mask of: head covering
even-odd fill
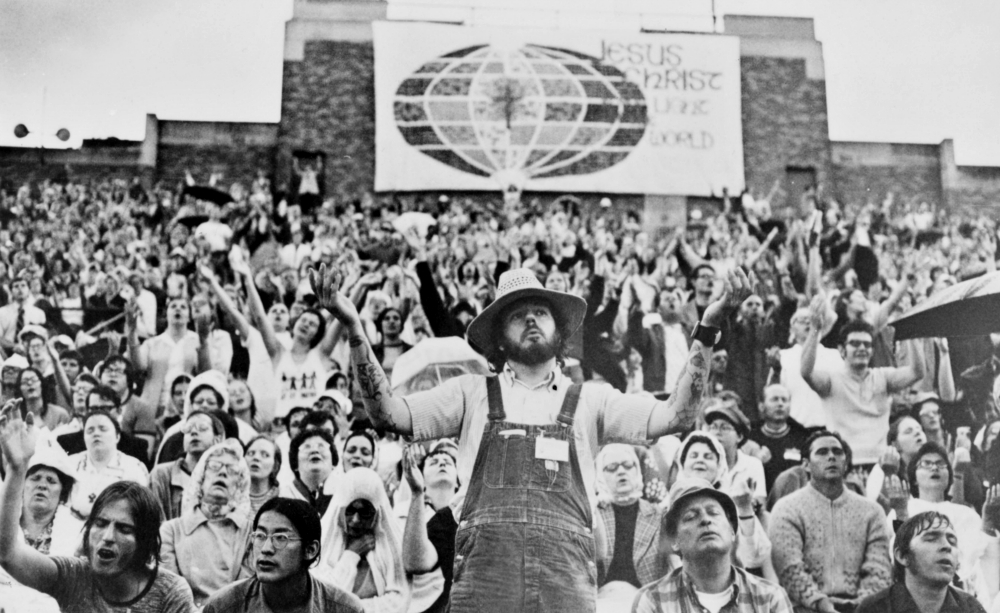
[[[643,493],[643,481],[641,463],[635,448],[630,445],[616,443],[605,445],[598,454],[595,463],[597,475],[595,489],[599,501],[620,502],[618,503],[632,502],[639,499]],[[624,453],[636,463],[635,468],[629,473],[634,479],[634,488],[631,494],[623,497],[615,494],[608,487],[603,468],[609,463],[609,455]]]
[[[734,501],[726,494],[716,489],[705,480],[698,478],[682,478],[677,481],[670,490],[668,510],[664,517],[663,525],[668,536],[675,534],[678,517],[682,509],[682,502],[693,497],[706,496],[717,500],[723,508],[735,533],[738,529],[738,514]]]
[[[348,397],[338,390],[334,389],[327,389],[319,394],[318,398],[326,398],[332,400],[338,405],[345,415],[350,416],[354,405]]]
[[[29,462],[27,472],[38,466],[46,467],[60,473],[74,483],[77,479],[75,470],[67,454],[62,448],[57,446],[39,445],[35,453]]]
[[[689,448],[695,443],[702,443],[707,442],[711,445],[718,457],[718,471],[713,482],[713,486],[723,482],[728,473],[728,466],[724,448],[715,436],[708,432],[704,431],[694,431],[687,436],[683,441],[680,447],[675,461],[678,467],[678,479],[695,478],[685,474],[682,463],[682,459],[686,456]]]
[[[335,492],[326,513],[322,519],[322,561],[316,571],[320,578],[328,577],[346,549],[346,528],[345,509],[357,499],[369,501],[376,509],[376,519],[374,528],[375,548],[367,556],[378,596],[394,591],[408,594],[407,578],[402,564],[402,537],[394,517],[384,484],[375,471],[367,468],[355,468],[337,480]]]
[[[3,362],[2,368],[13,368],[21,370],[25,369],[29,367],[29,363],[26,357],[20,354],[13,354]]]
[[[242,444],[236,439],[227,439],[219,443],[213,445],[202,455],[194,469],[182,495],[181,516],[186,516],[195,510],[201,502],[203,485],[207,468],[207,463],[221,455],[233,454],[237,459],[240,475],[236,488],[230,503],[233,510],[249,517],[251,511],[250,498],[250,481],[249,468],[244,457]]]
[[[733,401],[720,401],[710,404],[704,411],[704,419],[707,424],[719,417],[724,418],[734,426],[741,437],[746,437],[750,431],[750,423],[748,419]]]
[[[218,408],[227,414],[229,410],[229,403],[228,382],[226,376],[218,370],[210,370],[200,374],[192,379],[188,388],[184,403],[184,417],[186,418],[190,413],[192,409],[193,395],[196,390],[205,385],[210,387],[220,394],[223,400],[222,405]]]
[[[48,340],[48,332],[44,327],[34,324],[30,324],[24,326],[18,334],[18,341],[23,343],[25,338],[30,335],[37,336],[44,340]]]
[[[531,270],[526,268],[520,268],[505,272],[501,275],[497,286],[496,299],[477,316],[468,326],[467,336],[470,343],[481,350],[493,347],[496,341],[493,337],[494,322],[507,306],[521,299],[535,297],[547,300],[551,305],[557,320],[562,324],[562,334],[566,340],[581,326],[586,310],[586,300],[568,293],[545,289]]]

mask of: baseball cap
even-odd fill
[[[679,479],[672,487],[668,496],[669,506],[663,520],[663,527],[668,536],[675,536],[678,518],[682,509],[681,503],[685,500],[696,497],[705,496],[715,499],[720,503],[734,531],[738,531],[738,513],[734,501],[726,494],[712,487],[710,483],[700,478],[693,477]]]

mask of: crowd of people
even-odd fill
[[[279,191],[263,172],[225,190],[222,177],[148,189],[138,180],[0,183],[0,473],[0,607],[7,611],[355,611],[397,613],[488,611],[985,611],[1000,612],[1000,368],[1000,336],[895,340],[892,319],[957,282],[996,271],[998,226],[990,217],[895,199],[847,205],[811,188],[794,208],[771,206],[778,193],[720,197],[717,208],[692,210],[683,228],[643,229],[638,212],[570,197],[497,200],[401,195],[342,201]],[[457,338],[480,354],[481,371],[458,359],[451,378],[411,387],[407,352],[433,338]]]

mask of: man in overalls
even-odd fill
[[[662,402],[648,396],[626,395],[603,383],[574,384],[559,370],[566,342],[582,323],[586,301],[567,293],[544,289],[529,269],[513,269],[500,276],[496,299],[468,326],[468,341],[485,354],[497,376],[464,375],[449,380],[434,389],[402,397],[394,396],[385,376],[373,354],[354,304],[340,291],[341,271],[322,267],[309,275],[320,304],[334,315],[347,330],[353,364],[367,413],[376,425],[419,440],[458,436],[460,479],[465,489],[457,537],[451,612],[588,612],[596,608],[596,571],[590,500],[594,500],[595,458],[600,446],[609,442],[642,443],[691,426],[707,379],[711,348],[719,341],[719,327],[751,292],[751,281],[739,270],[730,274],[722,297],[710,305],[696,330],[684,372],[671,399]]]

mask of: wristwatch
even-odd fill
[[[704,346],[711,348],[715,347],[721,339],[722,333],[721,329],[717,327],[705,326],[699,320],[692,332],[691,338],[698,341]]]

